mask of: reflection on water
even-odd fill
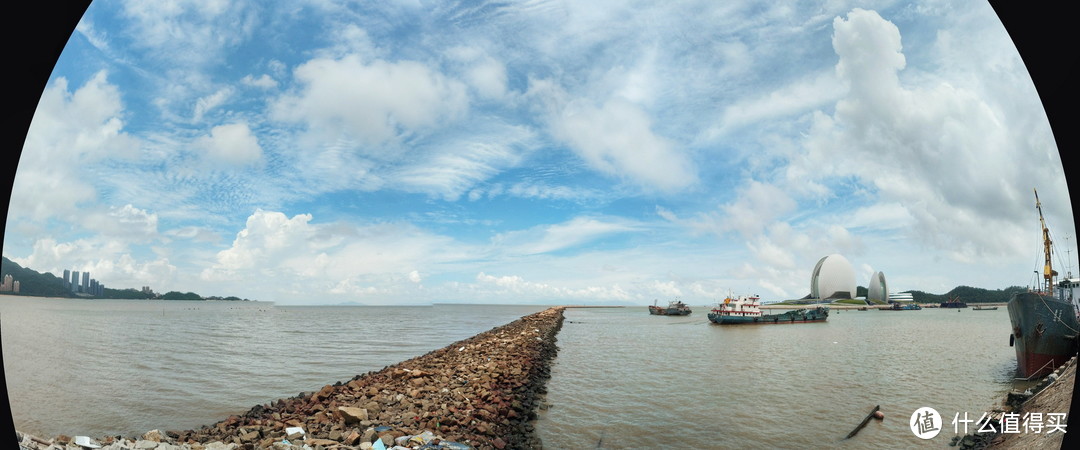
[[[546,401],[551,407],[541,413],[536,428],[546,448],[781,448],[945,446],[953,436],[952,416],[967,411],[977,417],[1000,403],[1013,384],[1016,366],[1014,350],[1008,346],[1009,324],[1007,310],[986,311],[926,309],[919,311],[834,311],[827,322],[778,326],[722,326],[710,324],[704,314],[681,317],[649,316],[645,308],[569,309],[558,338],[560,350],[553,366]],[[907,423],[913,411],[929,405],[946,417],[946,429],[937,438],[923,442],[912,434]],[[878,404],[887,418],[871,422],[851,440],[842,439]]]

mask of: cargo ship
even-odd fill
[[[692,311],[689,306],[678,300],[671,301],[667,307],[656,306],[655,304],[648,307],[650,315],[670,315],[677,316],[688,315],[692,313]]]
[[[1043,376],[1050,373],[1077,353],[1077,336],[1080,332],[1080,319],[1078,315],[1077,298],[1080,293],[1080,279],[1073,278],[1071,273],[1055,284],[1055,277],[1059,274],[1052,267],[1051,257],[1053,246],[1036,191],[1036,204],[1042,229],[1044,262],[1042,281],[1037,288],[1014,294],[1007,304],[1012,330],[1009,344],[1015,348],[1017,360],[1017,373],[1020,378],[1030,379]]]
[[[965,302],[961,301],[958,296],[953,296],[948,301],[940,303],[940,308],[966,308],[969,306]]]
[[[813,308],[804,308],[792,310],[777,314],[763,314],[760,308],[760,297],[755,295],[751,296],[729,297],[715,307],[707,316],[712,323],[723,325],[738,324],[786,324],[820,322],[826,322],[830,309],[826,306],[817,306]]]
[[[882,307],[878,308],[879,310],[896,311],[921,310],[922,308],[919,304],[913,303],[902,304],[898,302],[892,302],[891,306],[887,307]]]

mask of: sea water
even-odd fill
[[[136,436],[153,429],[178,430],[198,428],[244,412],[256,405],[319,390],[324,386],[413,358],[547,308],[543,306],[457,305],[411,306],[279,306],[267,302],[207,301],[86,300],[0,296],[0,339],[8,393],[15,429],[48,438],[59,434],[95,436]]]
[[[1009,345],[1010,324],[1005,306],[993,311],[926,309],[915,311],[833,310],[827,322],[783,325],[715,325],[707,320],[708,306],[696,305],[690,316],[650,316],[645,307],[602,309],[567,309],[558,340],[559,351],[547,384],[546,409],[541,409],[536,428],[546,448],[902,448],[926,446],[944,449],[955,434],[952,422],[957,415],[975,420],[1001,403],[1010,389],[1030,387],[1030,382],[1015,382],[1015,352]],[[913,413],[923,406],[935,408],[945,421],[938,437],[920,440],[908,426]],[[886,417],[881,421],[873,420],[854,437],[845,439],[877,405]],[[954,428],[963,435],[963,421]]]
[[[833,311],[827,322],[789,325],[721,326],[708,323],[706,305],[691,305],[696,311],[688,317],[649,316],[646,307],[567,309],[544,401],[535,427],[546,448],[703,448],[944,447],[955,432],[950,422],[956,413],[975,418],[999,405],[1008,390],[1032,385],[1015,382],[1015,353],[1008,345],[1009,323],[1006,308],[990,311],[927,309],[919,311]],[[415,306],[283,306],[262,302],[229,302],[48,299],[0,296],[0,335],[8,393],[16,429],[39,435],[139,435],[152,429],[181,430],[208,425],[261,404],[307,392],[426,353],[541,310],[547,306],[457,305]],[[945,419],[940,436],[926,441],[916,438],[907,424],[913,412],[922,406],[934,407]],[[871,422],[852,439],[843,439],[878,404],[886,419]]]

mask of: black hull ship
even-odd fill
[[[662,307],[654,305],[650,305],[648,308],[651,315],[664,315],[677,316],[688,315],[692,313],[692,311],[689,306],[680,301],[676,300],[677,301],[671,301],[667,307]]]
[[[1069,275],[1055,285],[1054,280],[1058,274],[1051,265],[1052,241],[1041,211],[1041,206],[1036,192],[1036,205],[1042,227],[1044,260],[1043,279],[1040,288],[1014,294],[1007,304],[1012,329],[1010,344],[1016,351],[1018,377],[1027,379],[1044,376],[1050,373],[1077,353],[1077,336],[1080,332],[1080,319],[1078,319],[1077,298],[1080,293],[1080,280]]]

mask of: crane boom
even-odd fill
[[[1044,253],[1045,258],[1043,275],[1044,283],[1044,291],[1051,295],[1053,292],[1053,278],[1058,273],[1052,269],[1052,241],[1041,210],[1041,203],[1038,198],[1037,189],[1033,189],[1035,194],[1036,202],[1036,207],[1038,212],[1043,235]]]

